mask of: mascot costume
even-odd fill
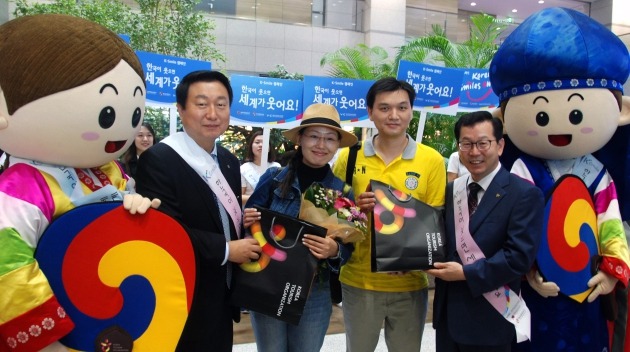
[[[90,258],[67,255],[65,259],[76,257],[72,265],[63,264],[59,272],[44,270],[40,256],[48,261],[64,254],[57,252],[65,239],[48,240],[55,250],[39,250],[47,235],[43,233],[65,215],[96,205],[112,204],[121,212],[113,221],[127,217],[127,223],[144,221],[163,213],[146,210],[159,207],[159,200],[150,200],[134,193],[132,183],[115,160],[131,145],[143,119],[146,91],[142,67],[133,50],[114,33],[101,26],[83,19],[62,15],[37,15],[18,18],[0,26],[0,149],[7,153],[9,166],[0,177],[0,351],[48,351],[74,349],[95,350],[96,338],[88,336],[91,345],[79,347],[59,341],[76,331],[80,335],[89,335],[81,329],[84,324],[80,312],[69,305],[84,303],[97,310],[111,307],[105,302],[99,301],[100,295],[106,293],[119,303],[122,289],[112,288],[115,283],[98,283],[81,270],[85,267],[95,270],[92,276],[102,275],[103,262],[99,263]],[[74,287],[95,291],[83,296],[61,290],[51,283],[73,279]],[[91,256],[101,245],[90,239],[79,247]],[[109,221],[109,231],[98,236],[111,241],[120,231],[112,231],[113,223]],[[68,232],[78,221],[71,221],[57,227],[59,233]],[[106,338],[98,350],[113,349],[112,341]],[[113,313],[98,311],[96,315],[110,319]],[[151,301],[152,296],[146,295],[137,301]],[[113,259],[119,262],[126,258]]]
[[[508,139],[516,148],[511,160],[501,159],[514,173],[540,187],[546,196],[545,223],[536,266],[527,276],[528,285],[523,285],[522,294],[532,314],[532,341],[516,345],[517,351],[611,351],[607,320],[614,320],[616,313],[612,307],[615,295],[626,288],[630,274],[628,246],[622,222],[622,210],[626,216],[630,210],[623,202],[629,202],[626,188],[629,152],[627,128],[621,126],[630,122],[630,102],[623,95],[623,85],[630,73],[630,60],[627,48],[612,32],[584,14],[565,8],[548,8],[530,16],[509,35],[499,49],[490,65],[490,77],[493,89],[498,96]],[[623,332],[617,337],[624,338],[626,308],[622,308],[618,321]],[[615,350],[623,351],[623,341],[612,341]]]

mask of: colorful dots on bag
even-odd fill
[[[280,241],[284,239],[286,235],[286,230],[283,225],[279,224],[274,224],[271,229],[271,233],[276,241]]]
[[[260,222],[255,222],[250,228],[252,235],[258,242],[262,249],[261,257],[257,261],[249,263],[244,263],[240,265],[243,270],[249,272],[258,272],[264,270],[269,264],[271,259],[278,261],[285,261],[287,257],[286,252],[278,248],[272,246],[265,238],[263,234]],[[276,241],[283,239],[286,235],[286,229],[281,225],[277,224],[273,226],[272,225],[271,234]]]
[[[404,218],[412,218],[416,216],[416,211],[412,208],[406,208],[395,203],[388,199],[384,191],[380,189],[373,190],[374,191],[377,202],[374,208],[374,225],[376,230],[382,234],[390,235],[399,232],[404,223]],[[392,193],[395,197],[402,201],[408,200],[408,196],[397,190],[393,190]]]

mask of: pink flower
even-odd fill
[[[349,208],[355,206],[355,205],[352,201],[345,197],[340,197],[336,199],[334,203],[334,208],[338,210],[344,208]]]
[[[320,184],[315,183],[305,190],[303,197],[304,201],[312,203],[317,208],[323,209],[329,216],[333,216],[337,218],[337,224],[320,224],[328,229],[328,235],[334,237],[340,238],[344,243],[361,241],[366,235],[368,231],[367,226],[367,218],[365,214],[360,211],[353,201],[344,196],[342,192],[337,190],[326,188]],[[308,221],[312,219],[313,221],[318,220],[313,216],[302,212],[302,208],[300,214],[300,218]]]

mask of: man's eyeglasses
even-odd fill
[[[482,141],[472,142],[467,141],[458,143],[459,150],[462,151],[466,152],[472,150],[473,146],[476,146],[479,151],[484,151],[489,149],[493,141],[496,142],[496,140],[480,140]]]

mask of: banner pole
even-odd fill
[[[261,166],[262,166],[266,169],[268,165],[268,156],[270,144],[269,141],[270,141],[270,137],[271,129],[267,127],[263,127],[263,145],[261,159]]]
[[[423,133],[426,122],[427,116],[427,112],[424,110],[420,110],[420,116],[417,129],[416,140],[418,143],[422,143]]]

